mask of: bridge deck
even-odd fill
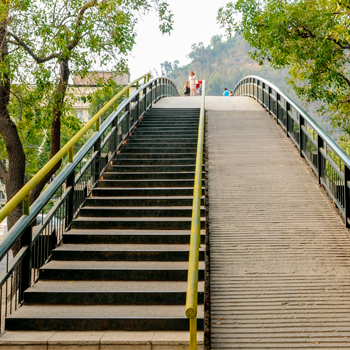
[[[213,102],[209,103],[208,119],[209,171],[210,232],[212,349],[305,349],[309,348],[328,349],[350,349],[350,243],[348,233],[330,201],[319,187],[316,179],[282,131],[263,109],[253,100],[230,98],[232,111],[217,111]],[[246,111],[241,111],[244,104]]]

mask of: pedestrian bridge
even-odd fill
[[[349,349],[350,345],[349,210],[349,178],[350,160],[307,114],[271,84],[256,77],[248,77],[237,85],[234,97],[205,97],[205,125],[197,122],[203,116],[203,97],[178,97],[172,83],[161,77],[137,87],[141,93],[130,96],[128,104],[117,107],[98,127],[85,152],[78,151],[64,170],[41,196],[41,203],[35,202],[0,244],[0,255],[3,259],[1,318],[2,332],[0,348],[9,349],[137,349],[272,349]],[[33,221],[53,194],[59,199],[47,213],[43,225],[33,226]],[[14,240],[22,236],[22,248],[12,260],[8,256]],[[202,126],[205,130],[204,145],[196,142]],[[192,328],[190,345],[188,314]],[[198,196],[197,208],[191,206]],[[24,240],[29,230],[30,240]]]

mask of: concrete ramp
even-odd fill
[[[285,133],[259,104],[252,99],[238,98],[207,98],[209,164],[209,223],[211,278],[211,329],[212,349],[317,349],[350,349],[350,248],[349,233],[329,199],[319,186],[315,177]]]

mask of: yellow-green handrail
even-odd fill
[[[205,80],[202,83],[202,94],[200,115],[199,124],[197,148],[195,174],[192,214],[191,231],[189,258],[189,263],[187,283],[186,306],[186,315],[190,320],[190,350],[197,350],[197,312],[198,290],[198,275],[199,253],[200,241],[201,219],[201,213],[202,181],[203,152],[204,138],[205,92]]]
[[[96,131],[99,127],[100,117],[125,93],[129,94],[129,90],[134,84],[138,84],[141,79],[144,79],[144,83],[150,79],[150,73],[147,73],[132,82],[125,87],[117,94],[98,112],[94,116],[71,140],[67,142],[55,156],[51,158],[37,174],[29,181],[17,193],[0,211],[0,223],[23,201],[24,202],[23,215],[29,215],[29,197],[30,191],[34,189],[35,187],[62,158],[68,153],[70,154],[70,162],[73,158],[73,147],[96,123]]]

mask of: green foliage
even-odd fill
[[[290,75],[289,81],[297,95],[306,102],[315,101],[319,103],[318,110],[322,113],[330,110],[330,117],[333,125],[342,128],[346,133],[350,133],[350,82],[348,70],[350,59],[349,55],[350,43],[350,24],[349,20],[350,6],[348,1],[328,0],[239,0],[234,3],[228,3],[226,7],[219,10],[218,20],[230,36],[235,31],[242,35],[255,50],[249,55],[256,61],[262,63],[268,60],[273,68],[288,68]]]
[[[50,153],[50,130],[52,114],[52,110],[48,102],[52,97],[54,87],[48,85],[44,88],[40,86],[13,85],[9,106],[9,110],[11,117],[16,124],[17,128],[26,156],[26,178],[29,179],[37,172],[38,172],[49,159]],[[61,135],[62,145],[67,142],[81,129],[82,125],[67,101],[64,106],[64,113],[61,118]],[[0,134],[0,159],[8,159],[5,143]]]
[[[155,9],[158,13],[159,29],[164,33],[171,33],[173,22],[173,16],[166,1],[158,0],[130,0],[126,1],[114,0],[74,0],[70,1],[60,0],[9,0],[0,2],[0,33],[6,32],[5,38],[0,44],[0,52],[8,51],[8,55],[0,55],[0,81],[4,84],[8,78],[16,84],[11,86],[9,105],[4,97],[0,102],[8,108],[9,116],[15,123],[26,154],[27,178],[31,177],[49,158],[50,142],[50,123],[57,117],[61,119],[61,143],[65,143],[82,126],[73,115],[67,94],[63,85],[67,84],[69,75],[78,75],[84,78],[96,65],[113,67],[114,72],[127,72],[127,56],[135,43],[136,34],[135,27],[140,14],[144,15]],[[6,141],[0,136],[0,160],[10,158],[6,152],[6,147],[11,149],[10,138]],[[9,124],[0,120],[0,135],[6,135]]]
[[[108,102],[119,92],[123,89],[122,85],[116,83],[113,79],[109,79],[107,83],[98,89],[90,96],[87,97],[90,103],[89,112],[90,115],[93,116]],[[115,103],[120,104],[124,100],[125,96],[121,96]],[[113,110],[113,106],[106,113],[108,116]]]

